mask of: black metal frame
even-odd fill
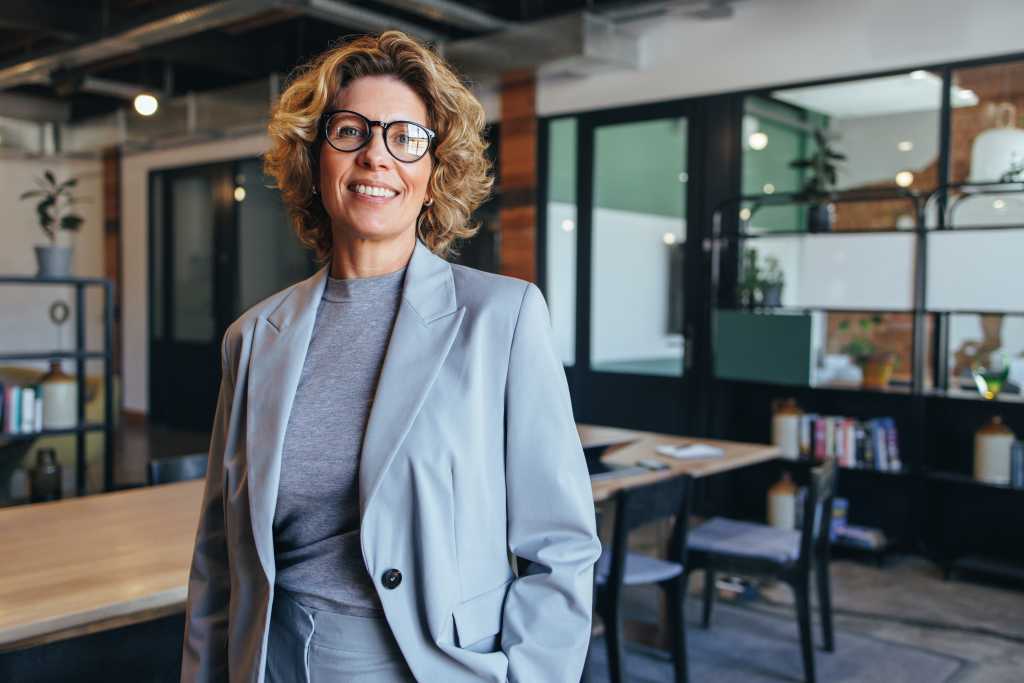
[[[77,414],[78,424],[74,427],[62,429],[46,429],[36,432],[3,435],[3,439],[10,441],[34,439],[48,435],[76,434],[76,491],[79,496],[86,495],[86,477],[85,440],[86,432],[103,430],[104,434],[104,491],[113,491],[114,441],[113,370],[113,328],[114,302],[113,293],[114,284],[109,278],[93,277],[44,278],[11,275],[0,277],[0,284],[40,285],[70,285],[75,287],[75,330],[76,342],[75,351],[30,352],[0,354],[0,360],[48,360],[54,358],[74,358],[76,365],[77,403]],[[104,291],[104,350],[100,352],[85,351],[85,296],[84,289],[88,286],[100,286]],[[85,361],[89,358],[102,358],[104,362],[104,404],[105,418],[102,423],[85,423]]]

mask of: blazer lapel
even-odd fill
[[[365,431],[360,463],[360,513],[365,512],[431,388],[460,328],[466,307],[457,307],[452,269],[449,263],[435,254],[418,238],[405,275],[403,294],[391,334]]]
[[[368,419],[360,457],[360,513],[365,511],[418,412],[453,343],[465,313],[465,307],[456,307],[454,282],[450,264],[433,253],[418,237],[404,277],[403,292]],[[266,317],[257,320],[249,362],[246,425],[246,461],[254,541],[266,576],[272,581],[275,574],[272,526],[276,505],[285,432],[330,267],[330,263],[299,285]]]
[[[329,263],[311,277],[303,281],[266,317],[257,320],[249,363],[246,414],[246,456],[251,517],[255,544],[266,575],[272,581],[275,574],[272,531],[279,481],[282,447],[289,416],[314,326],[317,307],[323,293],[329,268]]]

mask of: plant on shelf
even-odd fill
[[[782,305],[782,293],[784,285],[784,275],[777,257],[773,255],[769,255],[765,259],[766,266],[760,279],[760,287],[763,305],[767,307],[778,307]]]
[[[744,249],[740,278],[736,287],[740,308],[752,309],[758,306],[773,307],[781,306],[782,289],[784,285],[784,276],[777,257],[770,255],[764,258],[765,268],[761,267],[758,258],[758,254],[755,248],[748,247]]]
[[[37,275],[42,278],[67,277],[70,273],[72,246],[58,245],[58,231],[77,232],[83,222],[83,218],[73,211],[73,206],[79,201],[71,191],[77,185],[78,179],[73,177],[59,183],[52,171],[46,170],[42,176],[36,179],[37,189],[24,192],[19,196],[21,200],[39,198],[36,208],[37,219],[41,228],[49,240],[49,245],[35,245],[39,271]]]
[[[871,336],[872,330],[883,323],[882,315],[876,314],[859,318],[857,322],[858,331],[848,342],[841,347],[840,351],[850,356],[854,363],[862,369],[862,386],[869,388],[883,388],[887,387],[893,373],[897,360],[896,354],[890,351],[879,351]],[[839,321],[838,330],[845,333],[850,331],[851,322],[849,318]]]
[[[737,286],[737,295],[740,308],[751,309],[758,303],[757,298],[759,291],[760,276],[756,248],[744,248],[740,276]]]
[[[826,232],[830,230],[834,221],[835,207],[832,202],[822,202],[835,187],[837,183],[837,164],[846,160],[846,156],[831,146],[825,129],[816,128],[813,135],[816,143],[816,148],[813,154],[805,158],[791,161],[789,167],[809,171],[809,175],[805,177],[802,194],[809,201],[808,228],[809,232]]]

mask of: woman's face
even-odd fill
[[[398,161],[386,150],[380,126],[372,126],[370,141],[359,150],[352,152],[337,151],[322,139],[320,143],[320,167],[318,187],[323,205],[330,218],[335,237],[343,230],[349,237],[378,240],[396,237],[407,230],[414,230],[423,203],[429,199],[426,193],[433,162],[430,152],[411,164]],[[340,90],[330,108],[354,111],[373,121],[407,120],[429,127],[425,104],[411,88],[396,78],[388,76],[366,76],[355,80]],[[356,190],[359,185],[383,188],[396,192],[393,196],[371,196]]]

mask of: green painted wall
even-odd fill
[[[686,168],[687,125],[685,119],[673,118],[600,127],[596,132],[594,201],[597,207],[676,217],[685,216],[685,185],[679,178]],[[548,194],[550,201],[575,203],[576,165],[576,118],[565,118],[552,121],[549,125]]]

